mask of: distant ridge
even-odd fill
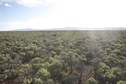
[[[77,31],[82,30],[126,30],[126,28],[118,27],[119,28],[112,27],[114,28],[90,28],[76,27],[65,27],[63,28],[58,28],[44,29],[40,29],[26,28],[20,29],[10,30],[13,31],[62,31],[67,30],[65,31],[69,30],[67,31],[72,30],[79,30]]]
[[[10,30],[13,31],[34,31],[36,29],[28,28],[22,28],[24,29],[20,29]]]
[[[53,28],[50,30],[126,30],[126,28],[119,27],[115,28],[117,27],[112,27],[108,28],[110,27],[104,28],[90,28],[78,27],[66,27],[62,28]]]

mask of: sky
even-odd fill
[[[126,27],[126,4],[125,6],[126,1],[124,0],[0,0],[0,31],[12,30],[19,29],[27,28],[40,29],[62,28],[65,27],[79,27],[81,31],[82,30],[88,28],[88,29],[92,28],[93,29],[101,28],[120,27]]]

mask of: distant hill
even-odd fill
[[[118,28],[114,28],[116,27],[110,28],[90,28],[76,27],[66,27],[62,28],[58,28],[44,29],[40,29],[26,28],[13,30],[10,31],[57,31],[70,30],[126,30],[126,28],[120,28],[122,27]]]
[[[52,28],[52,30],[126,30],[126,28],[120,28],[122,27],[118,28],[120,27],[116,28],[115,27],[111,28],[89,28],[77,27],[66,27],[62,28]]]
[[[20,29],[10,30],[13,31],[34,31],[36,29],[28,28],[22,28],[24,29]]]

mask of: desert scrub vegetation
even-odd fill
[[[126,84],[126,31],[37,31],[39,32],[32,31],[27,32],[29,31],[25,32],[0,32],[0,84]]]

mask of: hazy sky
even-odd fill
[[[115,27],[126,27],[126,0],[0,0],[0,30],[9,30],[27,28],[41,29],[52,28],[73,27],[96,28]]]

